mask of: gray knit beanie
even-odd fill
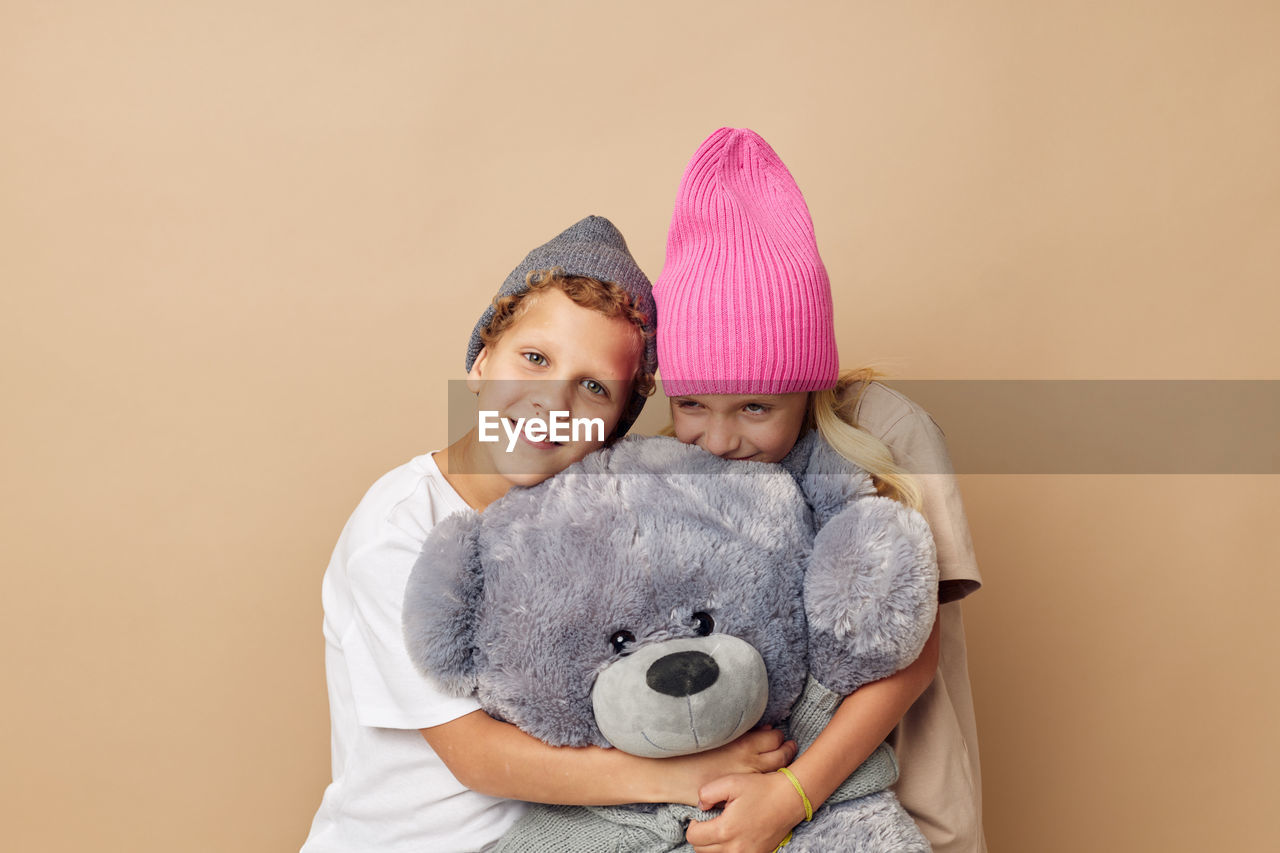
[[[657,368],[655,331],[656,313],[650,281],[634,260],[621,233],[607,218],[589,215],[544,244],[532,250],[507,277],[494,299],[527,292],[529,288],[526,279],[529,272],[559,267],[566,275],[587,277],[619,285],[632,299],[633,305],[646,319],[643,327],[648,336],[642,359],[643,369],[652,374]],[[469,372],[483,345],[481,331],[492,321],[495,311],[492,301],[476,324],[469,341],[465,368]],[[624,410],[614,434],[618,438],[625,434],[642,410],[646,397],[634,392],[632,398]]]

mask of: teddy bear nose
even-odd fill
[[[716,682],[719,672],[719,668],[715,660],[710,655],[697,651],[684,651],[673,653],[660,658],[649,667],[646,676],[646,681],[649,687],[657,692],[674,697],[690,696],[706,689]]]

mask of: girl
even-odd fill
[[[937,542],[941,572],[940,601],[957,599],[980,585],[941,433],[920,408],[859,372],[839,376],[829,279],[818,253],[808,208],[789,171],[768,144],[753,131],[722,128],[697,150],[682,180],[669,233],[666,265],[653,290],[658,309],[658,353],[664,390],[671,399],[674,436],[723,457],[785,464],[802,484],[810,459],[833,450],[873,475],[879,492],[925,512]],[[977,755],[958,610],[943,610],[920,657],[906,669],[848,695],[819,739],[782,774],[731,775],[701,789],[701,806],[726,803],[721,817],[689,827],[687,838],[699,853],[775,850],[810,807],[816,809],[902,720],[894,739],[902,768],[897,793],[937,852],[983,852]],[[906,468],[933,475],[915,479]]]

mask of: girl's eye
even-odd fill
[[[749,403],[744,406],[744,410],[750,413],[757,414],[761,414],[769,411],[769,407],[758,403]]]
[[[619,630],[613,634],[610,640],[613,650],[617,653],[623,653],[628,645],[635,642],[635,637],[630,631],[624,630]]]
[[[584,379],[581,384],[590,393],[594,395],[607,395],[607,389],[598,381],[591,379]]]
[[[685,400],[677,400],[675,404],[677,408],[689,410],[698,408],[700,404],[693,400]]]
[[[526,359],[533,364],[539,366],[545,365],[546,361],[545,356],[536,352],[529,352],[523,354]]]
[[[696,626],[696,633],[700,636],[707,636],[711,634],[715,626],[714,620],[708,613],[699,611],[693,614],[693,620]]]

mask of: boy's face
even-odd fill
[[[696,395],[672,398],[671,409],[675,436],[682,442],[694,444],[722,458],[769,462],[780,462],[797,442],[805,419],[808,392],[798,392],[784,395]]]
[[[633,381],[642,353],[640,337],[635,327],[623,317],[610,317],[578,305],[557,289],[529,296],[525,312],[495,343],[482,349],[468,375],[468,387],[478,395],[478,410],[495,412],[514,431],[519,418],[549,420],[552,412],[568,412],[568,419],[602,419],[604,439],[611,436],[631,396]],[[578,441],[533,441],[523,429],[512,447],[506,427],[497,427],[498,441],[478,443],[480,473],[497,474],[512,485],[530,486],[545,480],[604,444],[596,429],[580,430]]]

